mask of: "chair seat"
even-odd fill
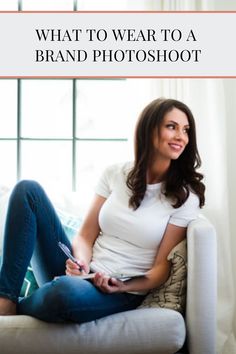
[[[28,316],[12,316],[0,317],[0,334],[1,352],[8,354],[22,353],[27,354],[65,354],[81,354],[122,354],[126,353],[133,354],[159,354],[172,354],[181,349],[185,340],[186,333],[184,320],[181,314],[173,310],[156,308],[152,309],[139,309],[116,314],[94,321],[82,324],[50,324],[33,318]]]

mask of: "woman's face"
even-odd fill
[[[170,160],[175,160],[181,155],[189,141],[188,130],[189,132],[189,123],[187,115],[183,112],[177,108],[173,108],[172,110],[165,115],[163,120],[158,130],[154,134],[153,144],[154,146],[154,158],[158,158]]]

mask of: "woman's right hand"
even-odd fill
[[[77,276],[90,273],[89,272],[89,266],[84,262],[80,260],[77,261],[82,269],[83,270],[80,270],[78,264],[69,259],[67,259],[66,264],[66,272],[65,270],[66,275],[73,276]]]

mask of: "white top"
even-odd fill
[[[156,254],[168,223],[183,227],[186,227],[190,221],[196,218],[199,212],[199,200],[197,196],[191,192],[185,203],[180,207],[176,209],[171,206],[171,202],[161,193],[161,183],[147,185],[145,196],[139,208],[135,211],[128,206],[129,201],[130,191],[126,185],[127,174],[132,166],[131,162],[108,167],[104,172],[96,188],[96,193],[101,196],[107,198],[100,211],[99,216],[99,224],[101,229],[101,233],[96,240],[93,249],[93,255],[90,267],[92,271],[101,271],[107,274],[114,273],[129,273],[146,272],[152,267]]]

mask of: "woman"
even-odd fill
[[[142,302],[148,290],[158,287],[167,280],[171,268],[167,257],[172,248],[186,237],[186,229],[189,222],[197,217],[199,210],[204,204],[204,186],[201,181],[203,176],[195,170],[200,166],[200,158],[197,150],[194,119],[188,107],[179,101],[170,99],[156,99],[143,110],[137,124],[135,136],[135,162],[111,166],[106,169],[98,184],[95,197],[78,235],[71,246],[65,234],[54,210],[43,190],[36,182],[22,181],[17,184],[11,195],[6,222],[3,262],[0,277],[0,314],[22,314],[31,315],[43,320],[51,322],[73,321],[79,323],[96,319],[114,313],[136,308]],[[40,287],[31,296],[18,300],[25,272],[31,260]],[[78,264],[67,258],[57,245],[59,240],[70,248]],[[143,276],[121,280],[108,275],[114,273],[146,273]],[[84,280],[79,277],[90,272],[95,273],[93,280]]]

